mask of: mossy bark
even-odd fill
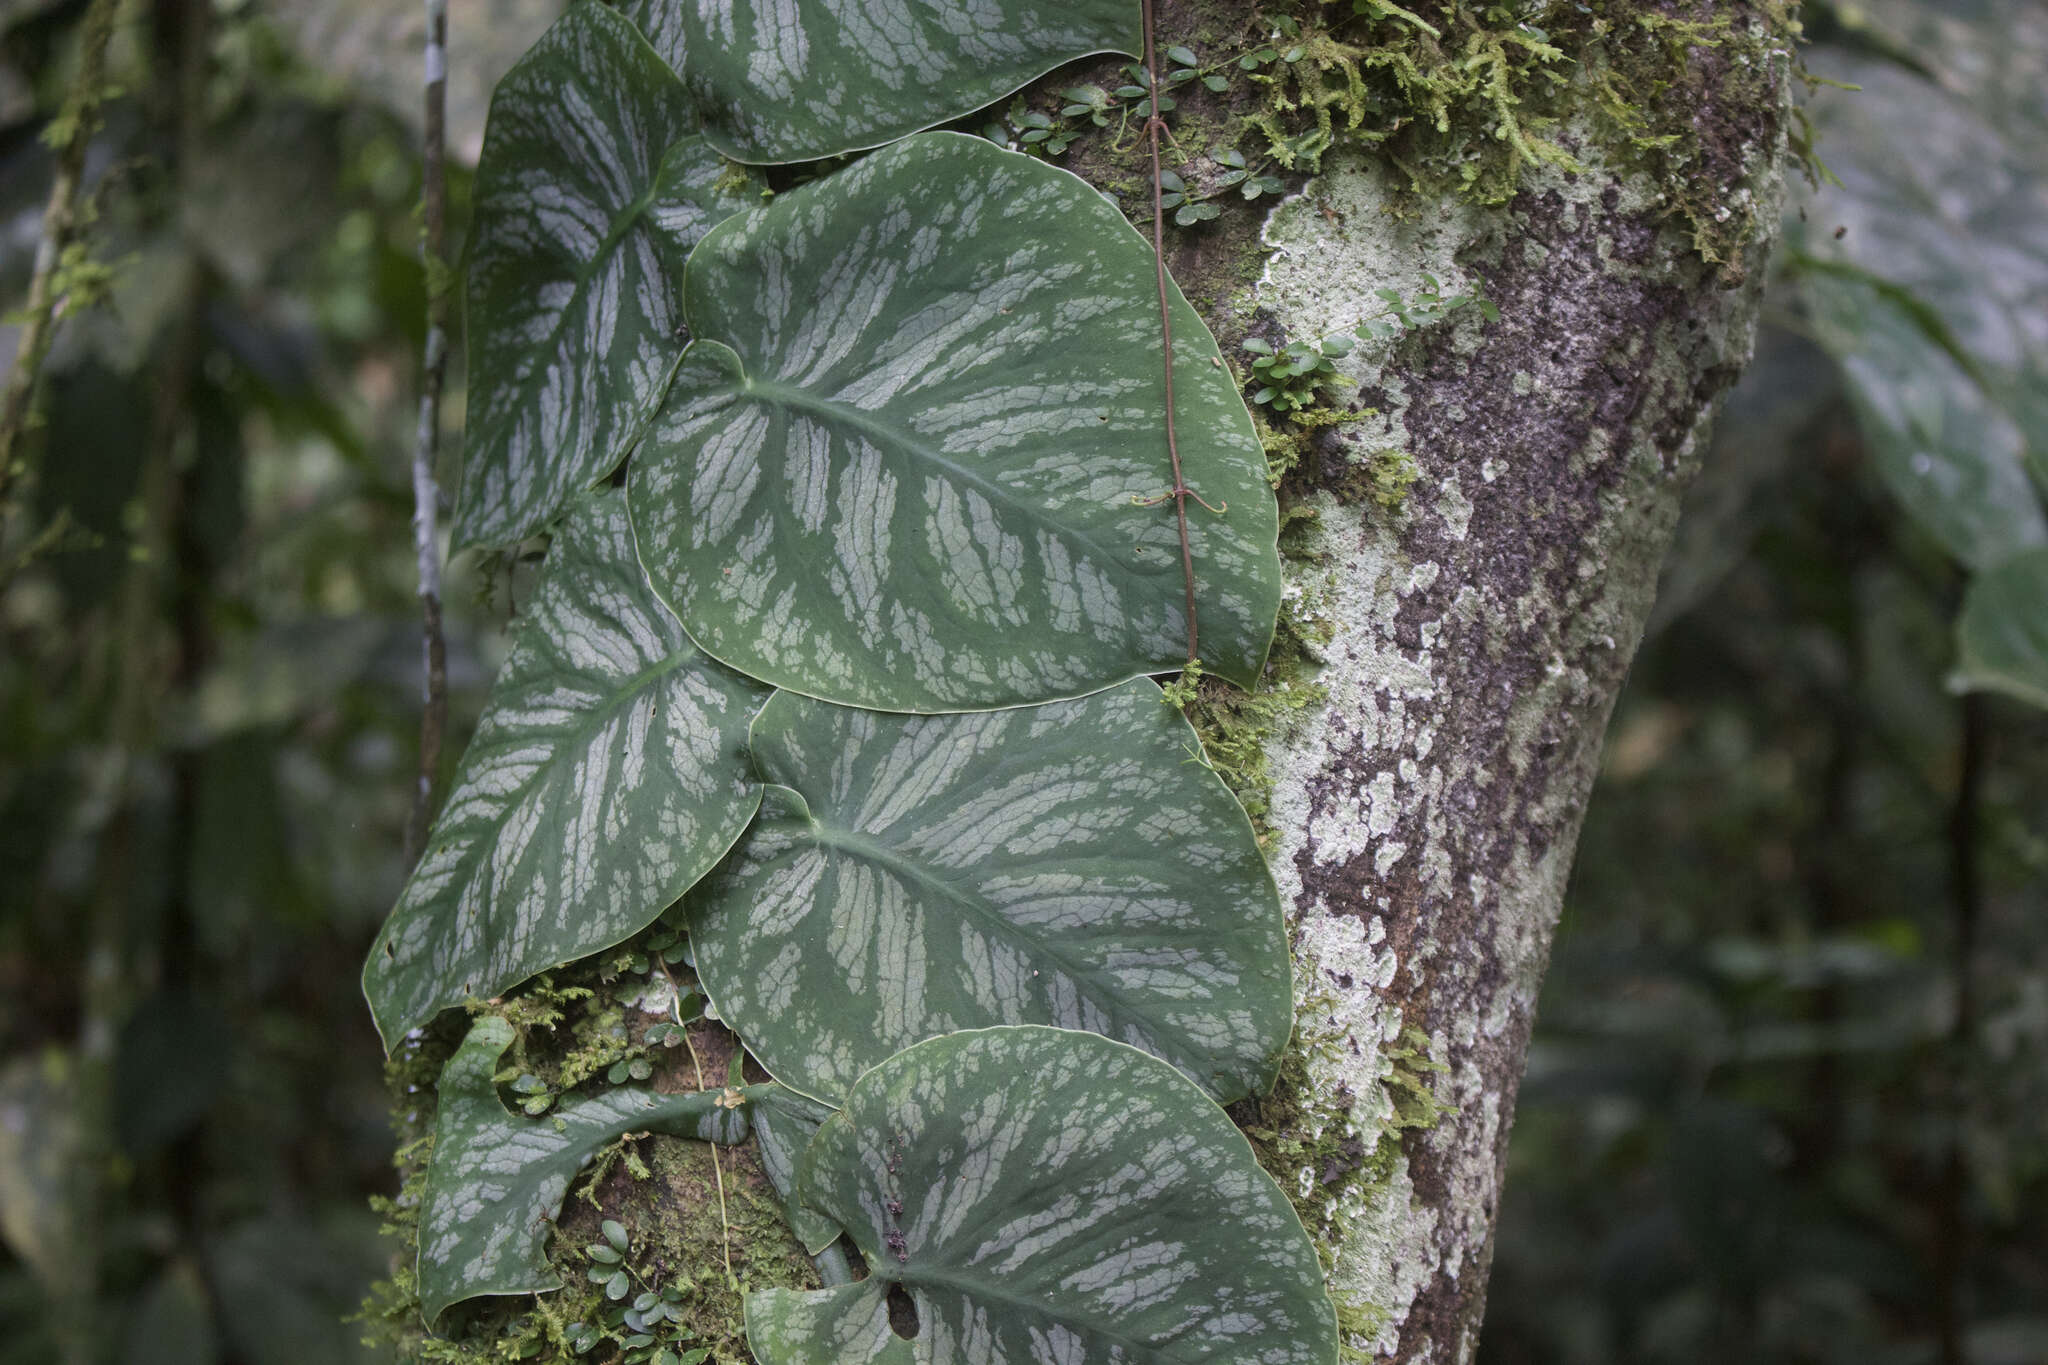
[[[1478,1339],[1508,1136],[1538,993],[1605,727],[1651,606],[1656,580],[1717,401],[1748,361],[1783,187],[1793,63],[1780,14],[1726,4],[1686,10],[1689,20],[1719,24],[1720,43],[1684,48],[1689,154],[1645,163],[1604,135],[1593,107],[1546,130],[1577,164],[1528,167],[1511,199],[1486,205],[1450,186],[1434,197],[1371,153],[1336,151],[1263,225],[1270,256],[1256,286],[1209,307],[1218,335],[1319,338],[1381,311],[1380,286],[1411,294],[1432,274],[1448,294],[1478,287],[1500,310],[1493,324],[1472,310],[1345,359],[1364,419],[1323,428],[1282,496],[1313,520],[1296,525],[1289,592],[1328,702],[1267,739],[1273,867],[1293,908],[1306,1071],[1289,1103],[1322,1139],[1302,1170],[1275,1174],[1327,1192],[1321,1238],[1356,1359],[1469,1361]],[[1411,456],[1420,475],[1395,511],[1370,496],[1372,470],[1393,451]],[[1710,253],[1681,206],[1703,205],[1750,230]],[[1402,1096],[1425,1097],[1420,1122]]]

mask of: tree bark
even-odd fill
[[[1339,1214],[1315,1232],[1335,1263],[1331,1283],[1362,1356],[1397,1361],[1470,1361],[1477,1346],[1510,1128],[1538,995],[1606,725],[1643,630],[1662,563],[1717,402],[1750,357],[1767,255],[1776,237],[1789,118],[1790,54],[1777,53],[1774,104],[1707,98],[1693,115],[1702,188],[1724,206],[1754,206],[1758,230],[1724,269],[1705,262],[1652,183],[1605,163],[1585,128],[1561,137],[1586,169],[1531,173],[1512,202],[1494,209],[1402,199],[1389,169],[1363,157],[1334,164],[1270,217],[1264,235],[1275,253],[1255,292],[1256,316],[1293,338],[1325,336],[1380,310],[1375,287],[1413,291],[1427,271],[1450,293],[1476,286],[1500,309],[1490,326],[1469,311],[1384,353],[1351,356],[1352,375],[1378,417],[1328,430],[1306,503],[1316,514],[1314,558],[1292,560],[1290,591],[1330,633],[1319,660],[1329,701],[1271,744],[1273,865],[1296,930],[1298,1003],[1311,1080],[1302,1108],[1388,1157],[1340,1175]],[[1396,514],[1343,492],[1387,450],[1410,453],[1421,475]],[[1403,1071],[1450,1109],[1429,1126],[1398,1129],[1388,1079]],[[1303,1184],[1333,1180],[1328,1164],[1302,1174]],[[1696,52],[1713,92],[1716,55]]]

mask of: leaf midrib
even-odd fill
[[[1091,1335],[1121,1347],[1141,1361],[1157,1362],[1161,1365],[1186,1365],[1188,1358],[1169,1353],[1170,1349],[1135,1340],[1103,1328],[1083,1317],[1062,1315],[1046,1310],[1042,1301],[1003,1291],[990,1282],[919,1267],[914,1274],[901,1272],[892,1275],[885,1269],[880,1276],[910,1286],[938,1285],[972,1302],[993,1300],[1028,1317],[1086,1331]],[[878,1257],[875,1264],[887,1264]]]
[[[693,134],[687,134],[671,143],[660,155],[652,181],[633,202],[615,214],[604,238],[590,257],[587,267],[575,275],[573,291],[558,313],[555,323],[541,342],[519,348],[522,353],[531,354],[544,349],[553,353],[574,316],[582,316],[585,310],[578,307],[595,279],[616,254],[621,243],[640,222],[662,190],[666,173],[677,148]],[[514,390],[514,401],[507,405],[505,417],[477,434],[482,443],[496,443],[500,430],[518,421],[518,414],[530,408],[549,371],[546,365],[535,365]],[[646,416],[647,412],[633,414],[636,422]],[[659,393],[647,408],[651,409],[660,400]]]
[[[468,885],[469,873],[480,859],[495,860],[495,846],[513,809],[560,781],[562,764],[573,761],[574,753],[587,752],[591,737],[632,701],[702,654],[687,645],[658,662],[640,671],[590,709],[562,735],[538,770],[488,822],[486,835],[475,840],[461,863],[466,872],[458,885]],[[483,917],[480,956],[485,965],[495,960],[501,937],[499,923],[502,914],[494,905],[491,913]],[[516,747],[531,741],[510,736],[505,743]],[[531,841],[519,851],[522,862],[532,849]],[[522,681],[522,689],[533,684]]]
[[[1132,1005],[1114,985],[1100,981],[1094,970],[1078,964],[1046,938],[1034,937],[974,895],[967,894],[940,876],[863,832],[826,824],[812,816],[813,837],[820,845],[865,859],[962,907],[974,921],[994,927],[1001,936],[1025,948],[1031,955],[1050,959],[1082,988],[1123,1017],[1140,1024],[1146,1037],[1159,1047],[1157,1031],[1144,1011]]]
[[[975,488],[992,501],[1065,538],[1082,544],[1099,558],[1136,578],[1152,578],[1179,567],[1177,560],[1158,569],[1133,564],[1127,556],[1114,553],[1087,531],[1056,519],[996,481],[960,463],[901,428],[882,421],[868,411],[818,394],[797,385],[749,376],[742,380],[742,395],[768,403],[776,403],[826,421],[856,428],[883,449],[900,449],[939,469],[944,475]]]

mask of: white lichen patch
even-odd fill
[[[1350,334],[1364,320],[1387,317],[1389,302],[1375,291],[1390,288],[1411,301],[1423,291],[1430,276],[1445,296],[1477,292],[1478,283],[1454,257],[1472,238],[1478,211],[1461,201],[1432,204],[1428,213],[1393,211],[1400,198],[1399,174],[1363,153],[1352,151],[1327,156],[1325,173],[1274,208],[1261,232],[1271,255],[1256,290],[1259,300],[1281,312],[1290,339],[1319,338],[1338,333]],[[1339,371],[1365,389],[1386,383],[1385,367],[1407,338],[1366,340],[1337,362]],[[1481,329],[1467,309],[1439,324],[1457,328],[1459,349],[1480,345]]]
[[[1366,1150],[1374,1150],[1396,1117],[1385,1083],[1394,1069],[1388,1050],[1402,1034],[1403,1014],[1383,996],[1400,964],[1387,939],[1385,921],[1347,907],[1304,903],[1297,857],[1306,847],[1318,861],[1342,862],[1365,855],[1383,877],[1414,851],[1397,834],[1403,812],[1441,794],[1444,775],[1435,761],[1438,687],[1431,650],[1406,651],[1392,641],[1402,602],[1436,585],[1439,566],[1402,556],[1391,537],[1367,524],[1359,511],[1326,497],[1316,503],[1325,551],[1338,566],[1333,574],[1304,559],[1290,562],[1289,572],[1312,584],[1322,614],[1335,631],[1317,680],[1328,690],[1330,706],[1306,716],[1285,744],[1289,760],[1277,766],[1270,816],[1275,839],[1271,862],[1286,904],[1293,906],[1297,985],[1304,1039],[1330,1039],[1335,1045],[1306,1048],[1311,1096],[1348,1097],[1329,1106]],[[1373,1325],[1374,1340],[1352,1342],[1357,1351],[1390,1351],[1411,1303],[1434,1270],[1433,1257],[1415,1253],[1435,1240],[1437,1214],[1412,1206],[1405,1157],[1395,1154],[1391,1172],[1376,1168],[1338,1191],[1325,1226],[1312,1230],[1332,1255],[1331,1291]],[[1400,759],[1319,810],[1308,787],[1324,756],[1354,746],[1400,753]],[[1425,846],[1422,873],[1448,875],[1449,859]]]

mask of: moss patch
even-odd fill
[[[665,1135],[630,1136],[599,1154],[567,1195],[547,1254],[564,1287],[554,1294],[474,1301],[449,1310],[436,1336],[421,1321],[415,1272],[419,1209],[432,1142],[437,1076],[469,1024],[450,1016],[403,1046],[386,1068],[401,1142],[395,1157],[402,1183],[398,1197],[373,1201],[393,1242],[391,1276],[373,1286],[357,1317],[366,1343],[396,1360],[452,1365],[535,1359],[618,1361],[617,1307],[588,1275],[596,1264],[587,1251],[607,1218],[625,1226],[631,1244],[623,1263],[633,1286],[625,1301],[675,1286],[682,1322],[663,1327],[659,1340],[680,1350],[706,1347],[716,1365],[747,1365],[741,1294],[760,1287],[817,1287],[816,1271],[793,1237],[751,1145],[729,1149]],[[641,1005],[692,994],[688,970],[659,961],[674,931],[659,923],[623,946],[535,979],[495,1000],[473,1002],[471,1013],[498,1013],[516,1026],[505,1066],[530,1082],[516,1088],[540,1100],[606,1088],[621,1079],[674,1092],[723,1085],[742,1056],[736,1037],[714,1022],[698,1020],[683,1034],[662,1027],[666,1017]],[[598,1344],[576,1348],[593,1333]]]
[[[1239,1102],[1229,1110],[1262,1165],[1288,1196],[1318,1252],[1327,1280],[1336,1268],[1335,1250],[1361,1209],[1378,1203],[1400,1170],[1402,1134],[1433,1127],[1449,1110],[1435,1098],[1429,1077],[1445,1067],[1428,1059],[1427,1039],[1411,1029],[1382,1053],[1390,1067],[1382,1082],[1392,1114],[1381,1122],[1361,1124],[1359,1097],[1320,1078],[1335,1073],[1352,1039],[1328,1023],[1335,1002],[1325,994],[1302,999],[1295,1032],[1281,1062],[1276,1086],[1267,1096]],[[1353,1343],[1374,1341],[1387,1320],[1388,1308],[1359,1293],[1332,1289],[1344,1359],[1369,1362],[1371,1354]],[[1370,1139],[1360,1129],[1378,1127]]]
[[[1403,171],[1418,207],[1445,193],[1496,204],[1514,197],[1524,173],[1539,163],[1580,170],[1574,138],[1588,132],[1608,160],[1658,186],[1666,212],[1683,220],[1702,258],[1731,270],[1756,227],[1753,206],[1727,204],[1724,193],[1739,182],[1750,139],[1770,140],[1762,121],[1775,117],[1777,66],[1801,35],[1792,3],[1762,0],[1743,12],[1694,3],[1627,0],[1590,7],[1576,2],[1471,4],[1470,0],[1427,0],[1411,13],[1374,0],[1298,0],[1274,42],[1283,56],[1248,77],[1264,91],[1261,107],[1243,115],[1273,157],[1286,168],[1317,172],[1324,153],[1347,140],[1369,148]],[[1731,120],[1706,115],[1712,107],[1754,109],[1757,120]],[[1737,132],[1704,137],[1698,129],[1725,127]]]
[[[1265,206],[1216,189],[1229,170],[1208,156],[1213,149],[1236,148],[1253,168],[1296,187],[1338,147],[1362,147],[1400,170],[1417,213],[1448,196],[1497,205],[1513,198],[1530,168],[1546,164],[1576,172],[1591,154],[1656,186],[1662,212],[1683,222],[1699,255],[1732,277],[1757,226],[1754,206],[1728,200],[1756,146],[1776,136],[1778,71],[1802,36],[1794,0],[1759,0],[1742,10],[1707,5],[1703,0],[1616,0],[1593,6],[1574,0],[1424,0],[1409,10],[1381,0],[1292,0],[1255,15],[1197,0],[1161,5],[1159,46],[1188,45],[1226,88],[1213,92],[1196,80],[1175,87],[1168,166],[1222,211],[1218,218],[1170,231],[1176,274],[1192,301],[1214,320],[1216,304],[1249,281],[1243,248]],[[1118,109],[1104,127],[1060,113],[1077,81],[1112,91],[1123,79],[1117,63],[1095,63],[1059,72],[1026,93],[1019,107],[1060,127],[1061,162],[1121,202],[1136,224],[1150,225],[1150,173],[1143,141]],[[1810,177],[1823,173],[1802,137],[1793,144]]]

